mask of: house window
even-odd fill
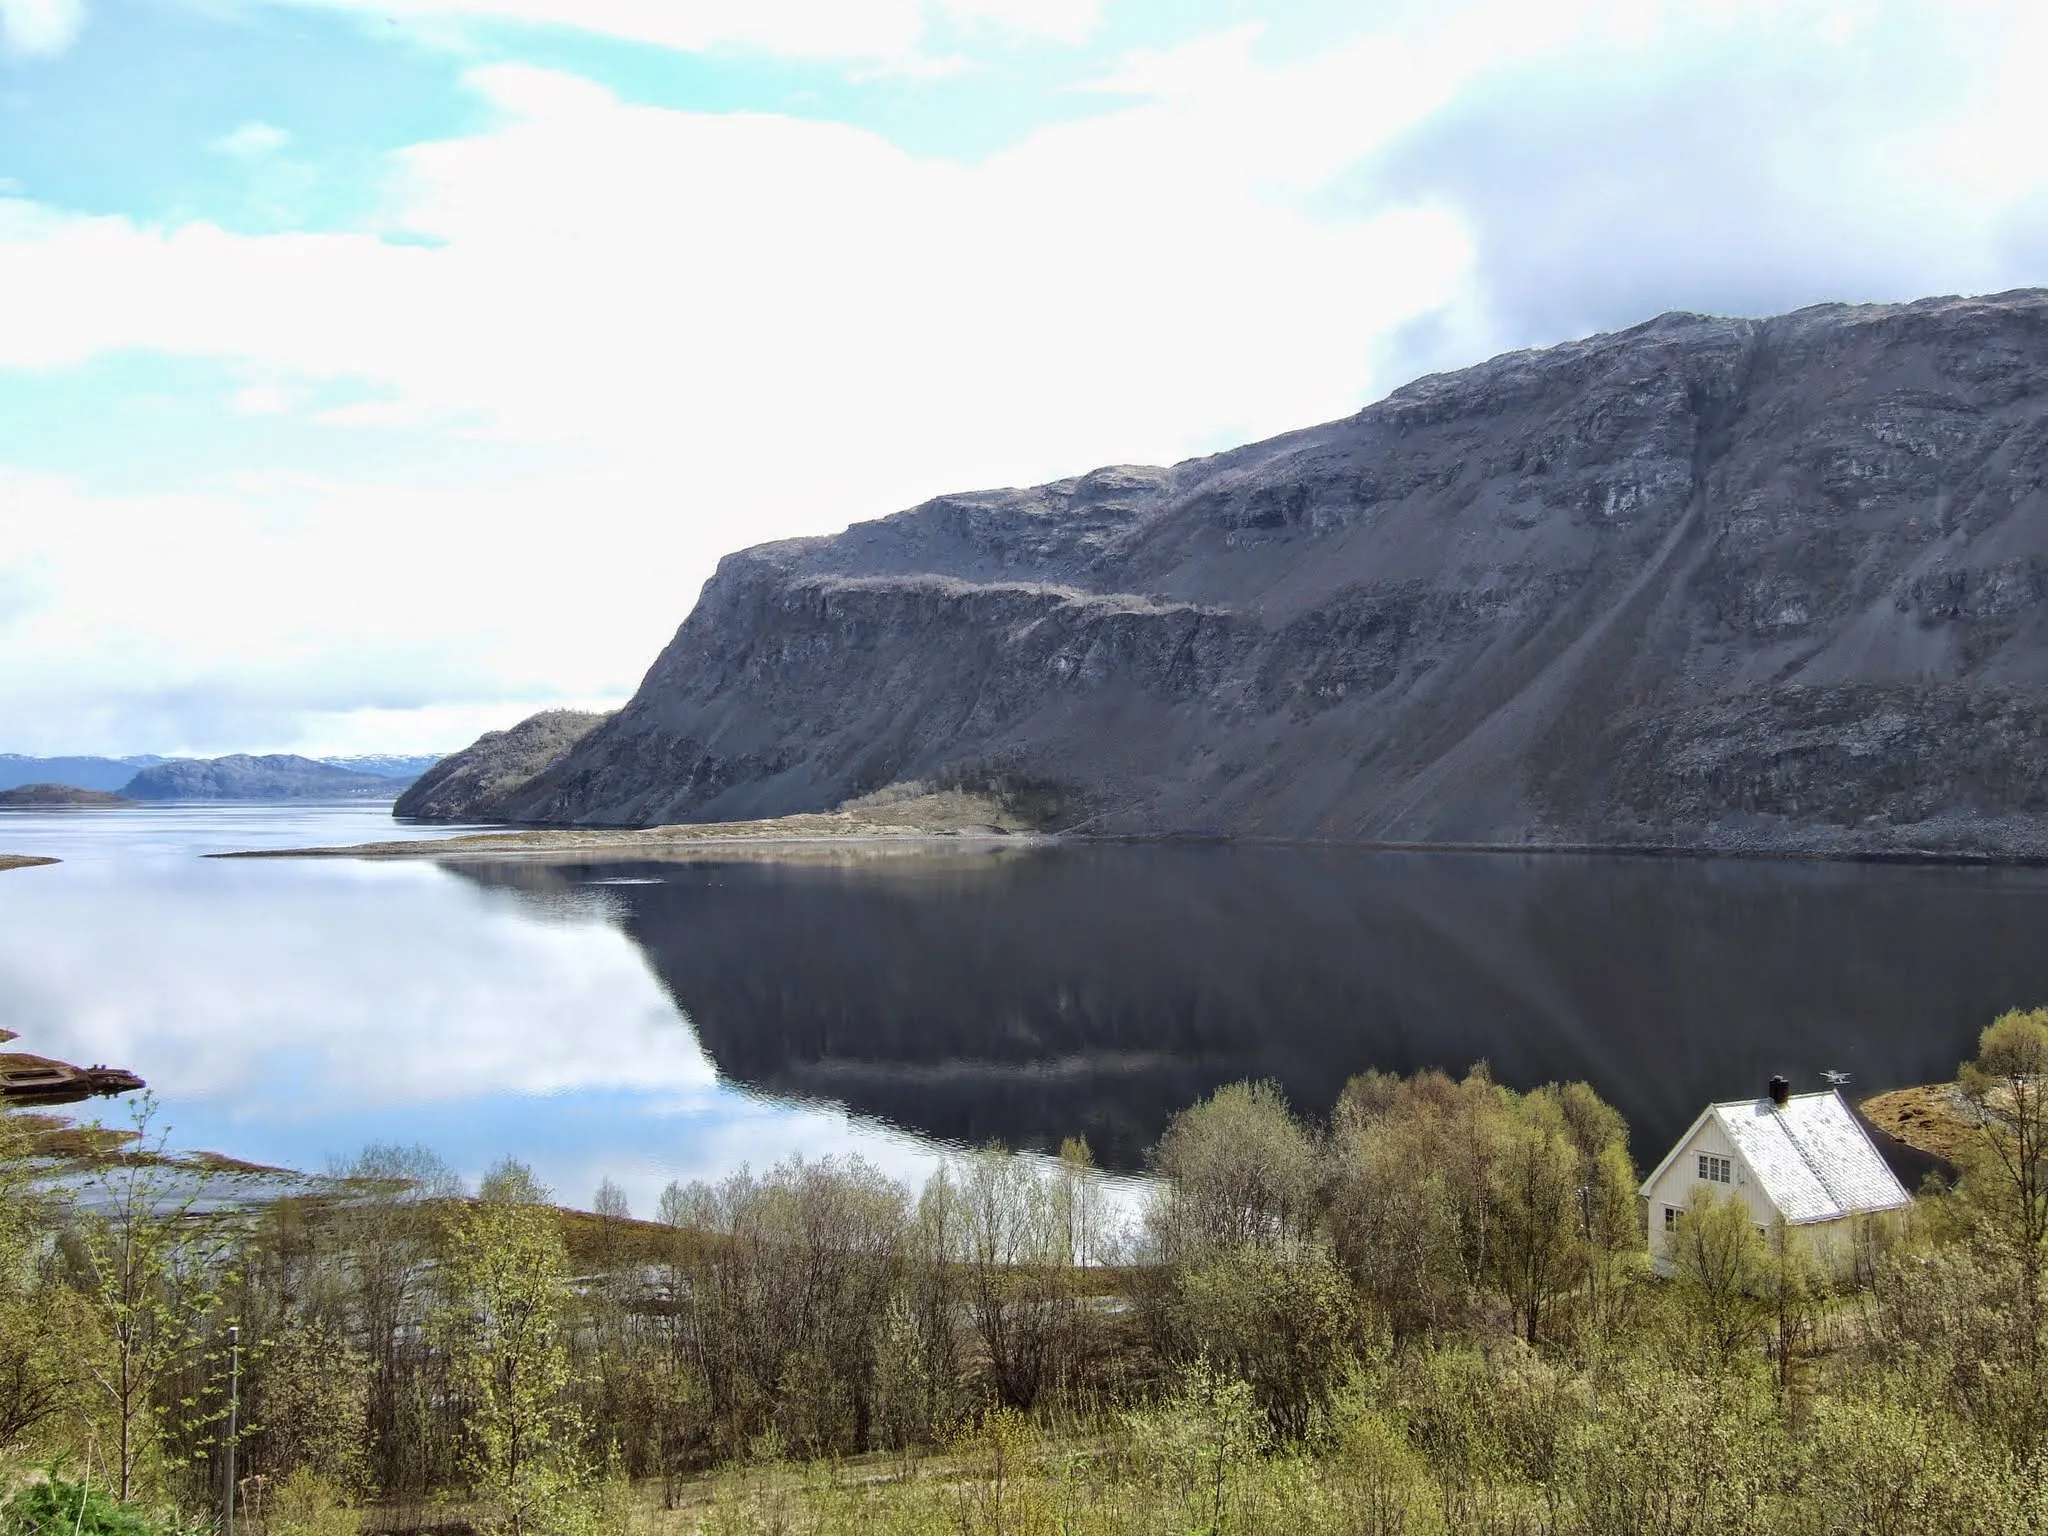
[[[1664,1228],[1667,1233],[1675,1231],[1680,1213],[1680,1209],[1666,1205],[1663,1209]]]
[[[1700,1180],[1722,1184],[1732,1183],[1731,1163],[1730,1158],[1702,1153],[1697,1156],[1698,1176]]]

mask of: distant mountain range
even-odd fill
[[[261,755],[236,754],[212,759],[178,759],[149,755],[114,758],[91,756],[38,757],[0,753],[0,791],[31,784],[61,784],[87,790],[115,792],[141,801],[223,800],[393,799],[439,759],[433,755],[404,756],[384,754],[315,758],[284,754]]]

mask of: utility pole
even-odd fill
[[[236,1498],[236,1445],[238,1433],[239,1387],[239,1325],[229,1325],[228,1332],[231,1354],[230,1400],[225,1460],[226,1478],[224,1526],[224,1536],[233,1536]]]

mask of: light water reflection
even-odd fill
[[[856,1153],[914,1180],[957,1146],[990,1139],[1043,1151],[1080,1132],[1113,1167],[1133,1168],[1173,1111],[1236,1077],[1275,1077],[1303,1109],[1324,1112],[1350,1072],[1489,1061],[1510,1084],[1587,1077],[1629,1116],[1639,1156],[1654,1157],[1709,1098],[1749,1094],[1780,1070],[1804,1088],[1835,1067],[1868,1091],[1947,1074],[1995,1010],[2048,1000],[2048,870],[1475,856],[1206,847],[1089,847],[847,862],[843,865],[215,862],[199,852],[392,837],[393,825],[372,808],[189,808],[0,818],[0,848],[64,856],[59,867],[0,874],[0,1020],[49,1054],[132,1066],[158,1087],[182,1143],[309,1169],[374,1139],[426,1142],[472,1179],[499,1154],[516,1151],[571,1201],[614,1176],[644,1213],[668,1178],[713,1177],[792,1154]]]
[[[721,1082],[601,890],[537,898],[479,886],[424,863],[205,860],[201,853],[429,835],[456,829],[395,829],[381,808],[168,807],[143,811],[13,814],[0,818],[0,849],[60,856],[64,864],[0,874],[0,1022],[24,1036],[20,1046],[67,1059],[117,1062],[139,1071],[159,1094],[179,1145],[312,1170],[373,1140],[425,1143],[473,1180],[498,1156],[515,1151],[570,1202],[586,1202],[601,1177],[618,1179],[643,1213],[669,1178],[713,1177],[792,1154],[860,1153],[896,1175],[919,1178],[940,1156],[922,1139],[827,1106],[788,1106]]]

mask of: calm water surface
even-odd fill
[[[1708,1099],[1753,1094],[1776,1071],[1804,1089],[1839,1068],[1864,1092],[1947,1075],[1997,1009],[2048,1001],[2048,870],[1122,846],[951,854],[840,866],[202,861],[201,852],[412,835],[371,808],[191,808],[0,815],[0,850],[56,853],[64,865],[0,874],[0,1018],[31,1050],[134,1067],[160,1092],[180,1143],[311,1169],[372,1139],[426,1142],[472,1179],[499,1154],[516,1151],[572,1202],[612,1175],[645,1213],[668,1178],[710,1177],[791,1154],[860,1153],[894,1173],[917,1178],[957,1145],[991,1139],[1040,1150],[1080,1132],[1113,1167],[1134,1167],[1171,1112],[1226,1080],[1272,1076],[1302,1108],[1324,1111],[1351,1072],[1489,1061],[1505,1082],[1586,1077],[1629,1116],[1639,1158],[1655,1158]]]

